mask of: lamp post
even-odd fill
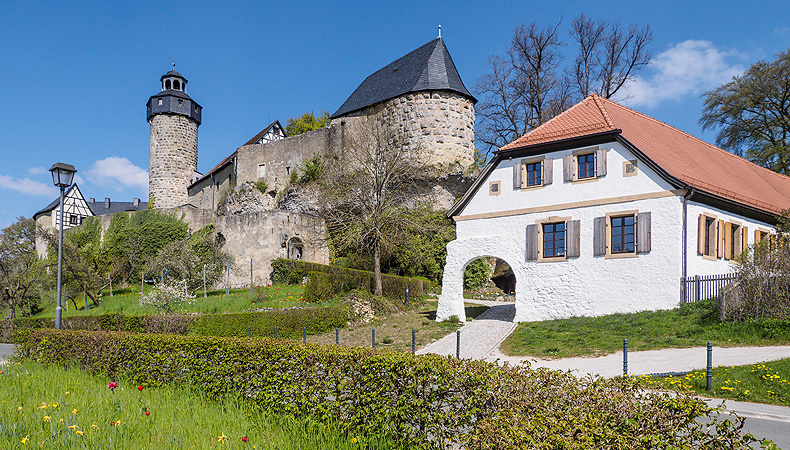
[[[61,304],[62,266],[62,257],[64,218],[64,198],[65,188],[72,185],[73,177],[77,171],[72,165],[61,163],[55,163],[50,170],[52,174],[54,185],[60,188],[60,195],[59,218],[60,222],[59,227],[58,267],[57,284],[57,300],[55,324],[56,329],[61,329],[61,324],[62,308]]]

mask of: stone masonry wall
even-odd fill
[[[198,124],[193,120],[182,115],[160,114],[152,117],[150,124],[149,190],[149,196],[155,199],[154,206],[158,208],[170,208],[183,205],[189,202],[187,188],[193,181],[194,174],[197,169],[197,160]]]
[[[416,162],[422,165],[438,167],[446,167],[450,165],[459,165],[463,168],[469,167],[473,162],[474,150],[474,106],[469,99],[451,92],[436,91],[407,94],[367,108],[349,118],[372,115],[377,115],[397,131],[405,134],[409,149],[413,154]]]

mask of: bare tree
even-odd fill
[[[342,164],[329,164],[321,180],[321,202],[323,206],[321,213],[326,222],[333,244],[342,248],[351,246],[364,249],[372,256],[375,285],[374,292],[377,296],[382,294],[381,266],[382,253],[393,251],[414,223],[411,219],[411,208],[413,203],[418,169],[413,162],[413,155],[408,151],[403,137],[385,124],[373,118],[358,118],[351,127]]]
[[[20,217],[17,222],[3,229],[0,235],[0,296],[5,302],[9,308],[6,319],[14,319],[16,308],[19,308],[22,314],[27,316],[33,313],[38,306],[39,287],[44,283],[44,273],[35,249],[36,234],[35,223],[32,219]]]
[[[560,100],[568,91],[562,88],[566,84],[557,70],[562,60],[560,49],[563,45],[557,34],[560,23],[540,30],[534,22],[529,25],[522,25],[516,29],[506,59],[495,56],[490,57],[488,62],[491,72],[480,78],[476,84],[477,91],[483,97],[477,107],[477,114],[480,119],[481,131],[478,139],[490,148],[502,146],[543,123],[552,117],[553,106],[567,102]]]
[[[572,20],[570,33],[578,46],[577,54],[570,68],[564,67],[561,50],[564,45],[559,36],[559,23],[541,30],[535,23],[520,26],[516,29],[506,57],[492,56],[488,59],[489,72],[477,80],[475,87],[480,100],[476,107],[479,122],[477,139],[490,149],[505,145],[540,125],[563,111],[580,99],[594,93],[609,98],[616,94],[633,76],[636,71],[648,64],[651,58],[647,48],[653,37],[648,25],[641,28],[631,24],[626,30],[618,24],[594,20],[582,15]]]

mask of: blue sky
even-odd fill
[[[700,94],[723,83],[755,61],[769,59],[790,47],[790,7],[786,1],[533,2],[425,1],[388,2],[353,1],[304,3],[295,6],[280,2],[129,1],[73,2],[1,2],[0,7],[0,176],[0,226],[8,226],[18,216],[30,217],[57,196],[48,169],[58,160],[75,165],[80,187],[86,197],[124,201],[147,197],[149,128],[144,116],[147,99],[159,91],[159,77],[171,68],[171,57],[176,60],[176,69],[189,79],[188,94],[204,107],[200,129],[198,170],[204,173],[275,119],[284,120],[309,111],[335,111],[366,76],[437,36],[437,24],[460,74],[469,90],[486,70],[485,61],[491,54],[504,54],[516,26],[533,21],[544,27],[562,20],[563,38],[570,42],[566,26],[579,13],[624,24],[650,24],[654,33],[653,62],[629,88],[627,105],[711,142],[716,135],[697,126],[702,104]]]

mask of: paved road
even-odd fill
[[[11,344],[0,344],[0,363],[1,363],[8,357],[12,354],[13,350],[13,345]]]

